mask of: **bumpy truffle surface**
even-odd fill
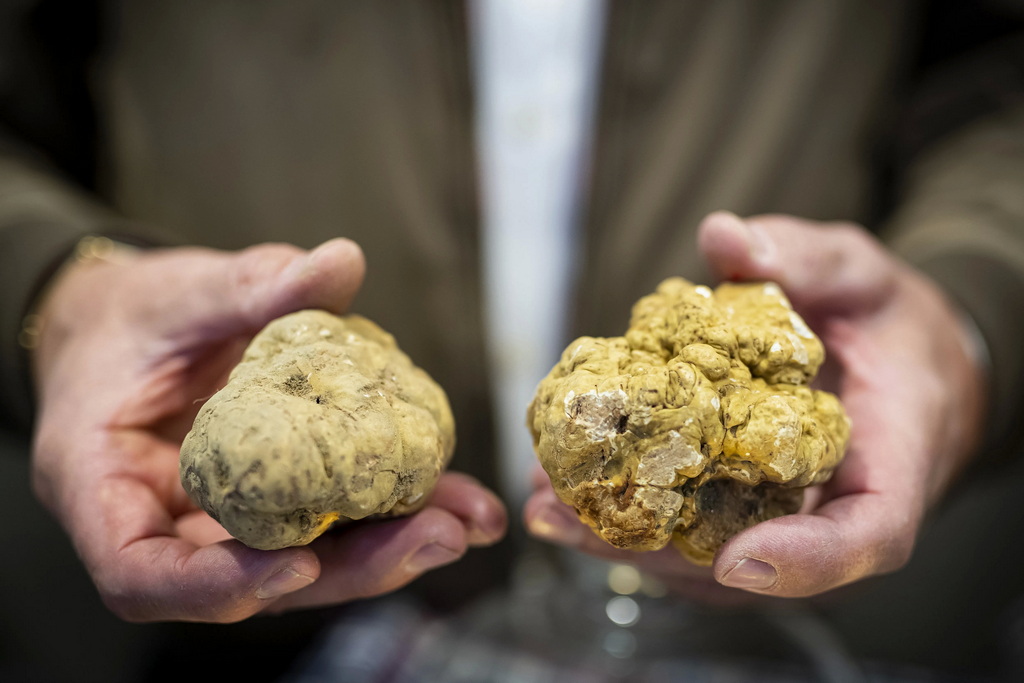
[[[181,448],[180,479],[190,497],[243,543],[255,548],[272,549],[309,543],[338,519],[353,520],[384,513],[407,514],[422,506],[454,450],[454,423],[445,392],[398,348],[392,336],[367,319],[353,315],[341,317],[310,309],[274,320],[254,338],[230,376],[227,385],[204,404]]]
[[[709,564],[718,548],[733,535],[758,522],[798,511],[806,486],[825,482],[845,453],[850,424],[836,396],[808,387],[824,359],[824,348],[775,283],[724,284],[713,290],[673,277],[634,305],[630,327],[623,338],[578,338],[568,346],[558,363],[540,384],[527,414],[536,452],[560,499],[575,507],[581,519],[613,546],[636,550],[656,550],[672,542],[691,562]]]

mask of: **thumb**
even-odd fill
[[[865,229],[850,223],[822,223],[780,215],[765,215],[742,219],[732,213],[721,211],[708,215],[699,227],[698,236],[699,248],[712,269],[722,278],[733,280],[769,280],[779,283],[796,307],[808,311],[873,308],[887,298],[894,284],[898,263]]]
[[[305,588],[317,580],[321,571],[319,559],[311,549],[305,547],[268,551],[253,550],[232,539],[198,548],[182,540],[164,536],[137,540],[120,551],[118,566],[97,572],[97,585],[105,604],[121,618],[134,622],[178,620],[209,622],[237,622],[267,608],[281,597]]]
[[[185,346],[257,331],[273,319],[298,310],[316,308],[338,313],[347,309],[361,285],[365,271],[364,255],[358,245],[349,239],[337,238],[324,243],[311,251],[284,244],[263,244],[234,253],[206,252],[188,262],[186,277],[190,279],[191,299],[183,306],[185,316],[177,318],[173,329],[165,329],[166,334]]]

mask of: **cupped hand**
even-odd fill
[[[120,617],[133,621],[178,620],[230,622],[264,612],[338,603],[393,591],[428,570],[457,560],[469,546],[491,544],[505,533],[505,511],[497,497],[466,475],[444,474],[428,506],[412,517],[350,526],[322,536],[309,546],[271,551],[253,550],[230,538],[217,523],[190,502],[178,482],[179,446],[203,400],[220,388],[251,337],[273,318],[308,307],[344,312],[360,286],[365,268],[362,253],[354,243],[338,238],[308,252],[286,245],[262,245],[234,253],[192,248],[148,251],[121,262],[91,262],[72,265],[55,282],[41,307],[43,326],[34,360],[39,407],[33,457],[33,484],[37,495],[67,531],[105,603]]]
[[[847,456],[828,483],[813,491],[800,513],[763,522],[733,537],[717,553],[710,571],[690,566],[671,548],[653,553],[628,553],[607,546],[577,520],[571,509],[558,501],[549,485],[539,479],[524,513],[528,527],[537,535],[603,557],[632,562],[688,594],[704,594],[711,581],[765,595],[795,597],[815,595],[873,575],[894,571],[908,562],[922,520],[974,455],[982,424],[985,378],[976,338],[963,316],[928,278],[893,255],[861,227],[846,223],[823,224],[782,215],[760,216],[744,220],[723,211],[707,217],[699,230],[699,246],[708,262],[724,278],[735,280],[772,280],[780,283],[796,309],[822,338],[829,356],[817,385],[838,394],[853,423]]]

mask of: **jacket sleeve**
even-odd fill
[[[1017,36],[945,72],[922,90],[924,104],[909,118],[912,142],[904,156],[899,206],[888,225],[886,237],[899,254],[937,281],[974,321],[988,349],[990,394],[987,431],[981,461],[995,461],[1020,451],[1024,434],[1024,333],[1024,36]]]
[[[43,284],[81,237],[88,233],[123,232],[122,219],[87,192],[95,168],[93,115],[86,85],[88,64],[96,45],[98,21],[88,3],[41,2],[0,3],[0,211],[0,423],[25,428],[31,423],[32,402],[26,352],[18,344],[23,320]]]
[[[119,218],[56,174],[8,152],[0,154],[0,420],[18,427],[28,427],[32,416],[32,402],[27,353],[19,341],[24,319],[47,279],[56,271],[81,237],[87,234],[109,234],[118,231]]]

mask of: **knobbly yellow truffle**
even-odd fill
[[[189,496],[239,540],[253,548],[274,549],[309,543],[338,519],[358,519],[383,513],[407,514],[422,506],[454,451],[454,422],[445,392],[398,348],[392,336],[367,319],[353,315],[339,317],[310,309],[274,320],[252,340],[225,387],[204,404],[181,448],[180,479]]]
[[[691,562],[709,564],[718,548],[731,536],[758,522],[798,511],[806,486],[826,481],[845,453],[850,424],[836,396],[807,387],[824,360],[824,348],[775,283],[723,284],[714,290],[673,277],[635,304],[625,337],[605,338],[582,337],[570,343],[556,366],[540,384],[527,414],[536,452],[560,499],[575,507],[581,519],[613,546],[636,550],[656,550],[672,542]]]

